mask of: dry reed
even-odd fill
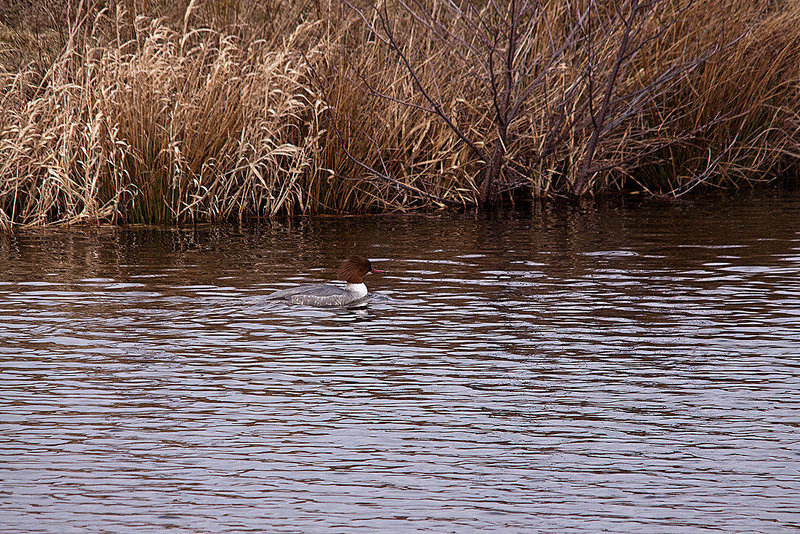
[[[244,1],[185,2],[178,10],[162,4],[119,0],[112,11],[81,2],[68,5],[63,14],[64,27],[54,23],[27,35],[0,15],[0,228],[58,223],[107,222],[185,223],[305,213],[387,211],[481,204],[487,155],[499,153],[503,162],[496,186],[501,198],[584,195],[616,190],[634,190],[675,197],[697,188],[736,187],[774,179],[795,179],[800,151],[800,51],[800,7],[796,2],[696,1],[685,11],[667,5],[661,19],[643,21],[640,35],[655,35],[619,71],[595,145],[589,150],[604,96],[599,89],[612,71],[624,27],[615,24],[613,12],[592,11],[599,32],[588,55],[585,37],[561,48],[556,61],[542,61],[567,38],[587,0],[542,3],[545,21],[517,38],[515,60],[529,73],[542,71],[541,82],[527,92],[520,90],[519,111],[499,127],[489,78],[452,39],[479,43],[466,20],[436,3],[416,2],[429,11],[387,10],[394,46],[387,45],[378,14],[365,2],[359,10],[337,1],[252,4]],[[429,110],[433,101],[457,129]],[[675,22],[664,30],[656,24],[673,16]],[[39,43],[25,57],[24,43]],[[444,40],[437,24],[454,33]]]

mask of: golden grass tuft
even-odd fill
[[[311,201],[307,191],[322,172],[314,166],[322,129],[319,122],[324,106],[310,89],[307,66],[294,49],[314,28],[314,23],[301,24],[285,37],[284,46],[273,49],[256,42],[244,49],[240,39],[205,28],[178,33],[158,20],[138,19],[130,24],[134,32],[130,40],[111,43],[92,35],[81,48],[71,43],[30,99],[25,93],[31,89],[24,72],[3,79],[3,110],[0,115],[0,207],[12,222],[24,225],[105,220],[111,222],[182,222],[239,218],[255,215],[308,212]],[[127,13],[119,9],[115,20],[105,22],[122,32]],[[313,47],[308,53],[313,58],[319,51]]]

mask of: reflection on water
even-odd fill
[[[623,209],[615,206],[586,210],[555,206],[496,217],[418,216],[301,220],[245,229],[110,229],[26,231],[0,240],[0,500],[7,531],[151,531],[167,528],[190,531],[441,530],[647,530],[714,528],[726,531],[783,531],[800,526],[800,225],[800,196]],[[263,300],[271,291],[289,284],[324,281],[350,252],[360,252],[389,272],[367,278],[373,294],[366,307],[337,310],[294,307]]]

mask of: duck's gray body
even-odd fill
[[[271,300],[283,300],[295,304],[325,307],[337,307],[350,305],[363,300],[367,297],[367,288],[363,283],[357,284],[349,283],[343,288],[328,284],[317,284],[301,286],[278,291],[266,297]]]

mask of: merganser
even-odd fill
[[[266,299],[277,300],[284,300],[295,304],[329,307],[346,306],[363,300],[368,296],[368,291],[363,279],[365,275],[373,273],[381,273],[385,271],[372,268],[370,260],[357,255],[351,255],[338,270],[336,279],[345,281],[347,285],[343,288],[328,284],[318,284],[306,285],[278,291],[269,295]]]

